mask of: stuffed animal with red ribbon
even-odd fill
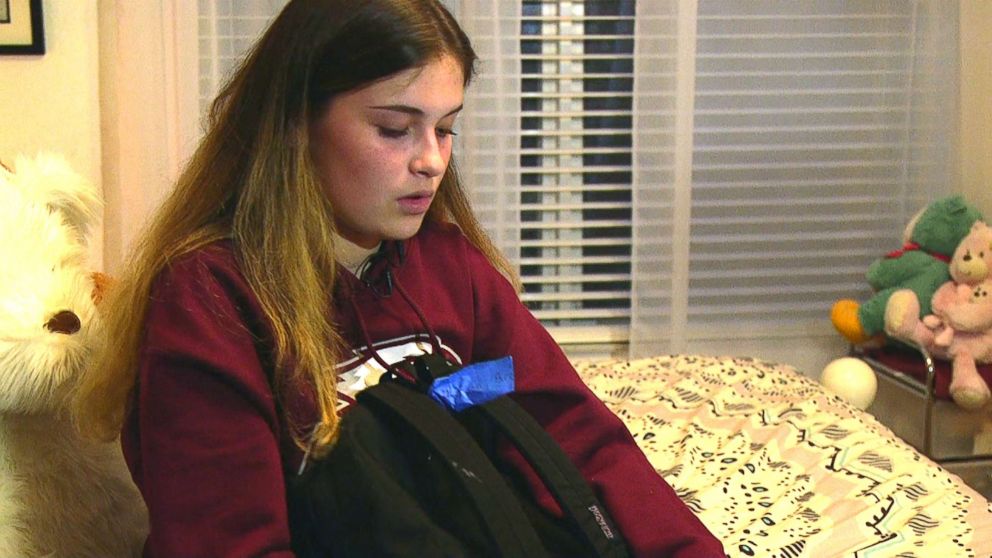
[[[836,302],[831,310],[831,320],[836,329],[854,345],[885,342],[885,314],[887,303],[894,292],[904,289],[912,291],[920,303],[919,318],[931,314],[930,301],[939,287],[950,280],[949,262],[957,246],[969,233],[973,224],[982,219],[980,211],[958,194],[936,200],[919,212],[906,226],[903,235],[904,245],[872,263],[867,270],[866,277],[873,294],[863,302],[847,298]]]
[[[957,404],[967,409],[982,408],[992,396],[989,387],[977,370],[977,364],[992,363],[992,229],[980,220],[974,224],[969,234],[958,246],[949,267],[952,279],[944,284],[936,291],[931,300],[932,314],[919,318],[921,303],[912,290],[898,290],[890,297],[885,316],[886,331],[891,337],[913,343],[926,349],[932,356],[953,362],[949,393]]]

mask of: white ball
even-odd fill
[[[859,359],[851,357],[843,357],[830,362],[824,369],[821,375],[821,383],[829,391],[843,398],[858,408],[863,410],[868,408],[874,400],[877,390],[877,380],[874,370],[866,363]]]

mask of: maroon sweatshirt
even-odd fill
[[[149,507],[151,530],[144,554],[151,557],[206,557],[291,556],[283,472],[297,470],[302,458],[270,388],[271,346],[268,321],[240,271],[230,243],[218,242],[181,258],[156,279],[146,320],[134,406],[123,431],[122,442],[130,470]],[[467,364],[512,355],[516,374],[516,400],[531,412],[572,458],[607,507],[636,556],[693,558],[725,556],[721,546],[650,465],[623,424],[588,390],[550,335],[520,302],[513,288],[453,225],[428,225],[370,270],[372,288],[344,270],[333,317],[356,354],[338,367],[343,402],[347,402],[379,365],[369,357],[369,342],[389,364],[409,355],[432,351],[428,327],[449,357]],[[289,398],[288,413],[302,423],[314,421],[314,401],[300,394]],[[549,494],[538,487],[539,501],[550,510],[556,509]],[[386,268],[407,296],[399,296],[384,278]]]

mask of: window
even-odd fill
[[[546,325],[559,328],[589,326],[626,329],[630,319],[631,191],[634,3],[630,0],[611,2],[528,2],[492,4],[489,11],[475,11],[464,5],[460,17],[473,20],[479,33],[472,37],[483,61],[479,83],[470,88],[469,113],[463,123],[465,143],[459,153],[485,223],[513,225],[495,235],[518,263],[524,285],[523,300]],[[502,124],[513,124],[500,138],[480,133]],[[496,75],[492,69],[502,63],[511,64],[513,76]],[[512,157],[511,174],[503,174],[502,168]],[[508,206],[514,211],[502,219]],[[510,54],[497,51],[509,46]]]
[[[259,37],[269,23],[289,0],[198,0],[199,73],[199,85],[198,89],[201,114],[205,114],[227,76]]]
[[[521,31],[521,98],[520,141],[521,193],[520,270],[524,284],[523,300],[549,327],[593,324],[629,326],[630,298],[631,190],[633,71],[633,2],[557,3],[526,1],[522,4]]]
[[[520,3],[463,0],[460,16],[484,58],[483,76],[469,91],[465,122],[467,140],[461,152],[463,171],[495,236],[520,265],[527,286],[524,299],[561,340],[600,342],[630,341],[635,353],[681,352],[703,347],[735,354],[754,354],[752,343],[810,345],[811,336],[839,340],[828,322],[829,307],[837,299],[867,295],[864,273],[871,261],[898,245],[902,228],[916,209],[950,190],[955,89],[956,7],[942,2],[736,1],[526,0]],[[582,63],[582,77],[571,74]]]
[[[827,315],[833,300],[867,295],[863,274],[870,262],[898,244],[902,227],[920,206],[951,190],[956,89],[957,6],[944,1],[734,0],[447,0],[481,56],[480,73],[469,90],[455,156],[485,227],[520,269],[525,285],[523,299],[560,340],[631,345],[634,354],[690,351],[703,346],[737,354],[757,354],[748,343],[811,345],[813,337],[835,337]],[[209,100],[221,75],[285,1],[200,0],[201,95]]]
[[[949,156],[933,143],[941,134],[926,139],[918,136],[920,106],[913,97],[924,66],[918,44],[926,31],[919,2],[744,2],[702,0],[698,4],[693,141],[692,214],[688,316],[690,327],[726,330],[728,323],[760,328],[773,321],[791,328],[826,319],[826,312],[835,300],[866,292],[864,273],[870,261],[892,250],[912,209],[948,186]],[[934,181],[914,174],[913,165],[942,162],[946,173]],[[952,104],[923,109],[941,110]]]

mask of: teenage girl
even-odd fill
[[[515,399],[531,412],[572,458],[610,512],[635,556],[724,557],[721,547],[650,465],[622,423],[585,387],[557,345],[518,299],[514,272],[482,231],[470,208],[452,162],[452,136],[476,57],[464,32],[436,0],[291,0],[215,99],[206,136],[140,241],[105,307],[106,342],[80,390],[76,413],[83,426],[107,439],[120,435],[130,470],[149,508],[151,530],[144,554],[157,557],[292,556],[284,475],[299,468],[305,454],[319,460],[335,442],[340,412],[362,388],[377,381],[383,366],[417,354],[438,351],[465,364],[512,355],[516,377]],[[553,511],[551,496],[536,487],[538,503]]]

